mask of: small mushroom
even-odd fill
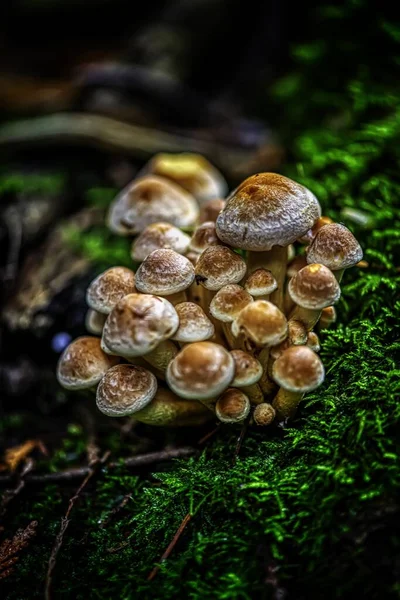
[[[227,388],[218,399],[215,406],[216,415],[221,422],[230,424],[241,423],[246,419],[250,411],[250,401],[243,391],[235,388]]]
[[[235,376],[231,385],[234,387],[241,388],[248,397],[252,405],[253,404],[258,404],[264,401],[263,393],[257,382],[259,382],[263,373],[263,368],[261,364],[253,355],[238,349],[230,351],[235,363]]]
[[[96,386],[107,371],[119,361],[119,357],[110,356],[104,353],[100,346],[100,339],[96,337],[86,336],[81,336],[70,343],[65,349],[58,360],[57,369],[57,378],[59,383],[65,388],[71,390],[76,390],[89,389]]]
[[[216,234],[215,223],[208,221],[198,226],[193,233],[190,243],[189,250],[195,252],[200,255],[204,250],[210,246],[217,245],[222,245]]]
[[[233,348],[235,345],[235,340],[229,325],[243,308],[254,300],[247,291],[237,284],[228,284],[221,288],[212,299],[209,308],[210,313],[217,321],[222,322],[222,330],[229,346]]]
[[[298,239],[298,242],[305,244],[311,244],[316,235],[320,229],[326,225],[334,223],[332,219],[326,216],[321,216],[314,225],[305,235]]]
[[[262,300],[256,300],[248,305],[239,312],[232,324],[232,332],[235,337],[243,336],[245,340],[253,343],[256,347],[273,346],[278,344],[284,340],[288,334],[288,324],[285,316],[275,305],[268,301]]]
[[[247,279],[244,286],[248,293],[252,295],[255,298],[261,300],[268,300],[271,293],[277,289],[277,281],[269,270],[260,268],[252,272]]]
[[[320,318],[318,323],[319,329],[320,330],[330,327],[333,323],[335,323],[337,319],[337,315],[336,310],[334,306],[329,306],[322,309]]]
[[[295,276],[298,272],[308,264],[307,260],[305,255],[296,255],[288,264],[287,269],[286,276],[290,279]]]
[[[228,248],[224,246],[208,246],[200,256],[195,268],[196,281],[202,285],[207,289],[214,292],[219,290],[226,285],[238,283],[242,280],[246,272],[246,263],[239,255]]]
[[[109,268],[94,279],[89,286],[86,293],[86,300],[89,307],[94,310],[106,315],[110,313],[112,309],[120,299],[127,295],[135,292],[135,275],[133,271],[127,268],[118,266]]]
[[[122,364],[115,366],[108,370],[98,385],[96,396],[96,403],[99,410],[108,416],[113,417],[122,417],[136,413],[149,404],[154,397],[158,387],[156,377],[149,371],[141,367],[132,365]]]
[[[158,223],[153,223],[145,228],[135,240],[132,244],[131,252],[131,256],[134,261],[141,262],[145,260],[149,254],[156,250],[163,249],[170,249],[180,254],[186,254],[190,243],[190,237],[178,228],[168,223]]]
[[[274,421],[276,413],[275,410],[271,404],[263,402],[263,403],[257,405],[254,410],[253,414],[253,418],[254,422],[257,426],[268,426]]]
[[[172,339],[182,343],[188,343],[204,341],[211,338],[215,334],[215,329],[213,324],[200,306],[192,302],[183,302],[176,305],[175,308],[179,318],[179,326]]]
[[[324,380],[325,376],[324,366],[317,354],[307,346],[291,346],[284,351],[274,363],[272,375],[276,383],[281,386],[272,403],[276,411],[279,420],[284,420],[294,416],[298,405],[305,393],[313,390],[320,386]]]
[[[218,198],[208,200],[208,201],[201,205],[200,211],[199,222],[202,223],[210,221],[215,222],[220,212],[225,206],[225,200]]]
[[[318,336],[315,332],[311,331],[307,333],[307,346],[317,353],[319,352],[321,348]]]
[[[107,317],[106,315],[92,309],[88,309],[85,318],[85,326],[89,333],[96,335],[101,335],[103,330],[104,324]]]

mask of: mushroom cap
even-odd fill
[[[190,250],[196,252],[200,254],[208,247],[214,245],[220,245],[220,241],[216,234],[215,222],[209,221],[203,223],[197,227],[193,233],[190,243]]]
[[[314,352],[318,353],[319,352],[321,348],[320,343],[318,336],[315,332],[311,331],[309,331],[307,337],[307,346],[311,348]]]
[[[154,156],[145,167],[146,171],[168,179],[174,182],[195,196],[200,203],[223,196],[227,193],[227,183],[222,175],[204,156],[193,153],[179,153],[175,154],[167,153],[159,153]]]
[[[185,257],[171,249],[160,249],[154,251],[146,257],[139,267],[136,274],[136,287],[140,292],[162,296],[166,296],[186,290],[193,282],[195,277],[195,272],[192,263]]]
[[[232,334],[237,337],[241,334],[259,346],[273,346],[278,344],[284,340],[288,334],[288,324],[285,315],[271,302],[264,300],[257,300],[252,303],[248,304],[237,316],[232,325]]]
[[[260,380],[263,372],[263,368],[260,362],[252,355],[239,349],[230,351],[235,363],[235,376],[231,386],[242,387],[252,385]]]
[[[275,417],[276,412],[272,405],[268,403],[264,402],[256,406],[253,413],[253,418],[256,425],[261,426],[266,426],[272,423]]]
[[[192,302],[182,302],[174,306],[179,318],[179,326],[172,339],[177,341],[186,343],[203,341],[209,339],[214,335],[215,329],[213,324],[200,306]]]
[[[209,309],[212,316],[222,322],[232,322],[240,311],[246,306],[254,300],[245,289],[236,284],[228,284],[221,288],[214,296],[210,304]]]
[[[301,269],[290,281],[288,285],[288,291],[291,298],[296,304],[304,308],[315,310],[319,310],[333,304],[339,300],[341,292],[338,282],[331,270],[321,264],[311,264]]]
[[[233,388],[227,388],[218,399],[215,406],[216,415],[221,422],[228,423],[238,423],[244,421],[250,412],[250,403],[249,399],[241,390]]]
[[[133,271],[125,267],[117,266],[108,269],[96,277],[90,284],[86,293],[86,302],[90,308],[104,314],[109,314],[118,301],[127,295],[135,291],[135,275]]]
[[[307,261],[309,264],[314,263],[320,263],[326,266],[332,271],[345,269],[355,265],[363,258],[363,252],[358,242],[348,228],[341,224],[333,223],[321,228],[316,235],[307,252]]]
[[[286,274],[288,278],[291,278],[295,276],[303,267],[307,266],[307,260],[305,255],[297,255],[290,261],[287,267],[287,271]]]
[[[328,306],[323,309],[321,313],[320,321],[323,320],[324,325],[328,325],[337,321],[337,315],[336,310],[334,306]]]
[[[153,295],[143,294],[131,294],[124,297],[114,308],[108,316],[104,326],[102,338],[106,347],[120,356],[129,357],[142,356],[154,350],[158,344],[172,336],[176,331],[179,325],[179,318],[172,304],[164,298]]]
[[[208,201],[201,205],[199,219],[200,223],[202,223],[210,221],[215,222],[219,214],[225,205],[225,200],[218,198],[208,200]]]
[[[320,229],[326,225],[334,222],[330,217],[326,216],[321,216],[315,223],[311,229],[303,236],[297,241],[303,244],[310,244]]]
[[[317,354],[307,346],[291,346],[282,352],[282,354],[275,360],[272,370],[272,377],[281,387],[287,390],[295,392],[306,392],[314,390],[324,381],[325,373],[323,364]]]
[[[190,237],[178,228],[169,223],[161,222],[153,223],[146,227],[134,241],[131,248],[131,255],[132,259],[138,262],[142,262],[150,254],[155,250],[166,248],[171,249],[180,254],[185,254],[190,244]]]
[[[237,283],[244,277],[247,268],[244,260],[236,253],[224,246],[210,246],[201,254],[196,264],[195,270],[197,283],[201,283],[205,288],[214,291],[221,289],[224,285]]]
[[[289,319],[288,324],[288,342],[293,345],[304,345],[307,341],[307,329],[301,321],[294,319]]]
[[[319,202],[312,192],[298,183],[284,176],[274,173],[258,173],[248,178],[237,187],[227,199],[225,207],[218,216],[216,223],[218,237],[225,243],[237,248],[254,251],[268,251],[275,245],[287,246],[306,233],[314,224],[321,214]]]
[[[169,365],[167,370],[166,377],[169,386],[179,397],[190,399],[209,399],[219,395],[229,386],[234,377],[234,361],[230,353],[221,345],[206,341],[186,345]]]
[[[245,283],[245,289],[253,296],[270,295],[275,289],[276,291],[278,285],[276,280],[272,273],[268,269],[259,268],[252,272],[247,279]]]
[[[122,417],[127,415],[131,415],[148,405],[154,397],[158,386],[156,377],[149,371],[143,367],[125,364],[120,364],[109,369],[101,380],[98,386],[96,396],[96,403],[99,410],[108,416],[113,417]]]
[[[135,179],[120,192],[111,204],[107,217],[107,224],[112,232],[122,235],[137,235],[153,222],[167,222],[182,228],[193,226],[199,218],[199,208],[195,198],[180,186],[165,178],[152,175],[148,175]]]
[[[86,313],[85,320],[85,326],[89,333],[96,335],[101,335],[106,318],[106,315],[104,314],[89,308]]]
[[[100,338],[88,336],[81,336],[70,343],[65,349],[58,360],[57,369],[57,378],[59,382],[64,388],[72,390],[86,389],[97,385],[106,372],[119,361],[119,357],[116,357],[105,354],[100,347]]]

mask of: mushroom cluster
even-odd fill
[[[276,173],[258,173],[249,177],[229,193],[223,176],[200,155],[186,154],[156,155],[139,174],[114,200],[107,215],[108,226],[116,234],[132,237],[132,264],[138,264],[136,271],[120,266],[109,268],[94,279],[87,290],[87,329],[92,335],[79,337],[67,347],[59,359],[57,374],[61,385],[71,390],[88,389],[95,391],[98,410],[111,417],[131,415],[144,423],[161,426],[197,425],[216,418],[224,423],[240,423],[247,419],[257,427],[284,422],[293,416],[304,395],[321,385],[326,374],[319,355],[320,343],[315,329],[329,326],[336,318],[335,305],[341,296],[340,283],[344,270],[362,260],[362,249],[350,231],[322,214],[319,202],[312,192],[295,181]]]

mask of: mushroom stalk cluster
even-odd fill
[[[319,356],[320,344],[317,332],[335,322],[343,272],[363,259],[362,249],[350,231],[321,213],[319,202],[312,192],[297,182],[275,173],[258,173],[246,179],[229,194],[223,176],[202,156],[186,153],[155,156],[132,182],[118,194],[109,209],[106,223],[114,233],[132,237],[131,254],[135,270],[117,266],[109,268],[94,279],[87,290],[88,315],[85,322],[90,335],[79,337],[67,347],[59,359],[57,374],[61,386],[73,390],[88,389],[94,391],[98,410],[110,417],[133,415],[138,421],[157,426],[199,425],[213,418],[232,425],[248,419],[257,427],[283,422],[293,417],[302,398],[323,383],[326,371]]]

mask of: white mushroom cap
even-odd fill
[[[340,287],[333,273],[328,268],[321,264],[310,264],[299,271],[290,281],[288,287],[288,291],[291,298],[295,303],[304,308],[313,309],[318,310],[333,304],[339,300],[341,292]]]
[[[277,289],[278,285],[276,280],[272,273],[268,269],[259,268],[252,272],[247,279],[245,283],[245,288],[253,297],[268,295]]]
[[[138,234],[149,225],[156,222],[168,222],[180,228],[192,227],[197,221],[199,216],[199,208],[195,198],[180,186],[165,178],[153,175],[148,175],[135,179],[119,193],[110,206],[107,218],[108,227],[115,233],[122,235],[134,235]]]
[[[291,346],[282,352],[282,353],[275,361],[273,365],[272,374],[273,379],[283,388],[290,391],[303,393],[314,390],[324,381],[325,373],[323,364],[317,354],[307,346]]]
[[[221,422],[233,424],[243,422],[249,414],[251,406],[249,398],[239,389],[229,388],[223,392],[223,393],[218,399],[215,406],[216,415]]]
[[[236,253],[224,246],[210,246],[201,254],[195,268],[196,278],[197,283],[201,283],[205,288],[214,291],[221,289],[224,285],[237,283],[243,279],[247,269],[245,261]]]
[[[118,266],[109,268],[94,279],[89,286],[86,293],[86,300],[89,307],[103,314],[109,314],[112,309],[118,301],[128,294],[135,292],[135,275],[133,271],[125,267]]]
[[[216,293],[211,302],[209,307],[211,315],[218,320],[224,322],[232,322],[242,309],[254,300],[247,291],[237,284],[228,284],[223,287]]]
[[[141,262],[150,254],[155,250],[162,249],[171,249],[180,254],[185,254],[188,249],[190,242],[190,237],[178,228],[168,223],[153,223],[145,228],[143,232],[136,238],[132,244],[131,252],[131,256],[134,261]]]
[[[220,395],[230,384],[234,377],[234,360],[228,351],[221,345],[206,341],[186,345],[169,365],[166,376],[169,387],[179,396],[183,398],[204,400]]]
[[[196,252],[200,254],[208,247],[214,245],[220,245],[220,241],[217,236],[216,233],[215,223],[208,221],[198,226],[193,233],[190,243],[190,250]]]
[[[131,415],[142,409],[151,402],[155,395],[157,390],[157,379],[151,372],[139,366],[122,364],[109,369],[101,380],[97,388],[96,401],[97,406],[100,411],[110,417],[122,417],[127,415]]]
[[[101,335],[106,318],[106,315],[92,309],[88,309],[85,318],[85,326],[89,333],[96,335]]]
[[[360,245],[348,228],[340,224],[332,223],[320,228],[315,237],[307,252],[307,261],[309,264],[314,263],[321,263],[333,271],[345,269],[355,265],[363,258],[363,252]]]
[[[179,326],[172,339],[181,342],[186,343],[203,341],[209,339],[214,335],[215,329],[213,324],[200,306],[192,302],[182,302],[174,306],[179,318]]]
[[[262,300],[257,300],[252,303],[248,304],[237,316],[232,325],[232,334],[237,337],[241,334],[259,346],[273,346],[278,344],[286,338],[288,333],[288,324],[285,316],[275,305],[268,301]]]
[[[215,223],[216,220],[220,212],[225,206],[225,200],[218,198],[210,200],[201,205],[199,219],[200,223],[211,221]]]
[[[130,294],[122,299],[114,308],[108,316],[103,331],[103,338],[105,346],[120,356],[129,357],[142,356],[154,350],[158,344],[172,336],[176,331],[179,325],[179,318],[172,304],[164,298],[153,295],[143,294]]]
[[[252,355],[239,349],[231,350],[231,354],[235,362],[235,376],[231,386],[238,387],[244,387],[252,385],[258,382],[261,378],[263,372],[263,368],[260,362]]]
[[[194,268],[191,262],[185,257],[172,250],[164,249],[154,251],[146,257],[138,269],[136,275],[136,287],[140,292],[165,296],[171,295],[186,290],[193,283],[195,276]]]
[[[60,356],[57,366],[57,378],[59,382],[64,388],[72,390],[86,389],[97,385],[106,372],[119,361],[119,358],[107,355],[101,350],[99,337],[81,336],[70,343]]]

